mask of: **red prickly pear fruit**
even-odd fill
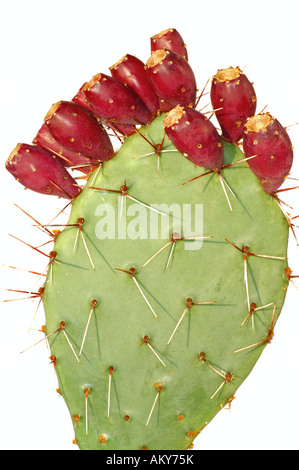
[[[288,175],[291,169],[293,160],[293,150],[292,143],[286,130],[279,121],[268,113],[261,113],[248,119],[245,125],[243,140],[243,147],[246,158],[256,155],[255,157],[248,160],[248,163],[253,172],[262,183],[263,188],[270,193],[274,193],[283,182],[285,177]]]
[[[264,179],[260,181],[261,185],[265,192],[266,192],[273,195],[284,182],[285,180],[285,178],[280,178],[275,180]]]
[[[89,158],[79,152],[73,151],[57,142],[52,135],[49,130],[45,123],[43,124],[33,141],[33,144],[37,145],[49,151],[57,156],[60,160],[63,165],[67,167],[71,167],[76,166],[76,169],[85,172],[83,173],[88,173],[92,171],[99,165],[99,161],[93,161]],[[78,166],[82,164],[82,167]]]
[[[69,199],[74,199],[81,191],[76,182],[68,172],[59,159],[46,150],[38,146],[25,144],[22,143],[17,145],[10,155],[6,163],[6,168],[21,184],[27,188],[42,194],[53,195]]]
[[[149,82],[146,71],[146,66],[141,60],[134,56],[127,54],[110,68],[111,74],[112,76],[131,88],[141,99],[152,114],[156,114],[160,108],[159,98],[153,90]]]
[[[151,51],[155,51],[164,48],[168,50],[171,50],[179,54],[187,60],[188,60],[188,56],[187,49],[182,37],[176,29],[170,28],[159,33],[155,35],[150,38],[151,46]]]
[[[73,151],[82,153],[87,157],[101,162],[106,161],[112,157],[114,152],[109,138],[105,130],[98,121],[95,115],[78,104],[68,101],[60,101],[51,107],[44,120],[47,127],[55,140]]]
[[[135,126],[131,125],[119,124],[115,125],[110,121],[103,120],[100,116],[96,115],[96,113],[94,113],[98,118],[104,124],[109,128],[113,129],[114,131],[119,132],[124,135],[127,136],[131,135],[136,132],[135,131]],[[87,83],[84,83],[79,90],[75,96],[75,97],[71,100],[77,104],[78,104],[92,112],[93,112],[91,105],[88,102],[83,90]]]
[[[126,86],[120,81],[110,76],[103,74],[97,74],[88,82],[84,84],[79,93],[79,98],[82,102],[82,91],[85,96],[90,109],[103,120],[133,126],[137,124],[144,124],[150,121],[152,117],[152,113],[148,109],[136,93],[130,88]]]
[[[147,62],[147,72],[149,80],[156,94],[168,104],[172,107],[174,107],[179,104],[182,106],[190,106],[194,107],[196,99],[196,80],[192,69],[187,61],[180,55],[175,52],[164,49],[153,51]]]
[[[173,144],[178,150],[184,156],[197,165],[212,170],[216,170],[220,169],[224,162],[223,147],[220,136],[211,121],[198,111],[189,107],[182,107],[178,105],[168,113],[164,120],[164,125],[166,133]]]
[[[91,111],[91,107],[88,102],[85,95],[83,90],[87,83],[88,82],[85,82],[78,91],[74,98],[73,97],[72,101],[81,106]]]
[[[211,100],[214,110],[219,109],[215,113],[218,121],[221,127],[224,139],[232,143],[236,143],[242,138],[244,130],[244,126],[247,119],[255,114],[256,108],[256,95],[253,85],[239,68],[228,67],[230,68],[219,70],[212,80],[211,93]]]

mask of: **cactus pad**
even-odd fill
[[[54,249],[57,254],[49,268],[44,294],[46,329],[61,392],[73,419],[77,443],[81,449],[179,450],[188,448],[207,423],[226,405],[254,366],[264,348],[272,339],[274,325],[279,315],[285,298],[287,282],[285,275],[289,226],[274,197],[263,191],[257,179],[245,161],[229,166],[221,172],[222,178],[215,172],[184,184],[207,170],[196,166],[177,151],[164,135],[163,114],[139,130],[154,146],[163,142],[163,150],[158,157],[149,143],[137,133],[127,138],[115,157],[91,174],[86,186],[74,201],[68,225],[57,238]],[[239,162],[245,158],[237,146],[223,142],[225,164]],[[183,233],[184,222],[190,207],[193,233]],[[107,238],[99,236],[101,226],[110,231]],[[106,218],[105,208],[114,210],[115,218]],[[153,235],[153,222],[159,220],[159,231]],[[202,223],[196,223],[194,211],[199,208],[197,216]],[[160,229],[164,222],[167,227],[162,234]],[[174,205],[180,212],[170,212]]]

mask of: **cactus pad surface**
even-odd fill
[[[54,250],[57,254],[49,269],[43,298],[46,317],[46,333],[55,363],[60,392],[66,402],[73,420],[77,443],[81,449],[174,450],[187,449],[206,424],[226,405],[254,366],[264,348],[272,339],[274,325],[279,315],[285,298],[287,283],[285,275],[289,226],[274,197],[263,191],[256,177],[245,162],[229,166],[221,172],[225,182],[215,172],[184,184],[207,170],[197,167],[177,151],[164,135],[163,114],[139,130],[154,146],[163,142],[163,150],[158,157],[149,143],[137,133],[127,138],[115,157],[91,174],[86,186],[73,203],[69,224],[56,239]],[[202,221],[200,233],[174,235],[187,213],[187,206],[194,210],[197,204],[202,208]],[[115,238],[99,239],[99,224],[103,223],[103,207],[114,208]],[[225,164],[239,162],[245,158],[237,146],[223,142]],[[155,218],[169,224],[167,235],[159,233],[154,238],[151,232]],[[177,238],[195,238],[203,236],[200,249],[187,249],[197,241]],[[138,208],[147,215],[147,225],[138,224]],[[171,212],[172,204],[181,209],[181,217]],[[147,207],[152,204],[162,205],[155,211]],[[126,184],[126,192],[119,189]],[[254,302],[256,309],[249,311]]]

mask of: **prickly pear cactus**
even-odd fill
[[[36,191],[72,199],[71,217],[61,232],[55,232],[55,243],[49,257],[49,267],[45,283],[40,291],[46,315],[45,335],[59,382],[59,392],[65,401],[73,421],[77,444],[81,449],[116,450],[182,450],[190,447],[195,438],[222,408],[231,402],[238,388],[249,374],[266,346],[273,338],[275,324],[281,312],[291,274],[287,260],[287,251],[290,221],[281,208],[277,193],[277,180],[285,177],[293,158],[289,146],[288,163],[272,182],[271,175],[257,177],[248,164],[256,155],[243,153],[235,129],[242,137],[247,131],[245,125],[255,112],[255,95],[247,80],[240,80],[241,70],[230,68],[225,78],[218,72],[213,84],[232,81],[237,102],[240,81],[245,83],[249,114],[234,117],[234,140],[223,139],[205,116],[196,111],[195,80],[186,56],[173,50],[156,45],[145,69],[131,56],[122,59],[111,71],[128,61],[140,79],[122,87],[120,69],[118,79],[99,74],[82,87],[74,99],[77,104],[58,103],[47,116],[33,146],[18,145],[7,162],[7,169],[25,185]],[[119,150],[113,154],[102,124],[114,131],[123,141]],[[83,171],[88,179],[85,185],[64,174],[72,164]],[[87,136],[89,127],[93,125],[92,142],[103,150],[101,159],[95,160]],[[106,100],[103,106],[101,92],[107,98],[112,89],[117,93],[107,100],[121,115],[115,123]],[[168,30],[153,37],[153,43],[174,32],[181,51],[182,45],[175,30]],[[81,118],[80,139],[72,133],[79,112]],[[48,166],[52,179],[39,163],[46,153]],[[126,112],[126,102],[133,97],[136,101]],[[171,87],[166,87],[170,72],[174,78]],[[117,96],[124,97],[117,108]],[[138,98],[144,96],[147,107]]]

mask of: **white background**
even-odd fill
[[[115,1],[111,3],[93,0],[14,1],[2,2],[0,22],[1,66],[0,156],[1,176],[1,200],[0,263],[28,269],[43,270],[48,260],[8,236],[9,232],[35,245],[48,240],[12,203],[18,204],[45,224],[65,202],[25,190],[4,169],[6,158],[18,142],[31,142],[51,104],[62,99],[71,99],[83,83],[96,73],[109,73],[108,68],[128,52],[146,61],[150,54],[150,36],[170,27],[178,29],[187,44],[190,63],[196,75],[199,89],[203,87],[207,79],[220,68],[239,65],[254,83],[258,99],[258,112],[268,105],[267,110],[286,126],[299,122],[298,75],[298,18],[295,0],[273,1],[181,1],[161,2]],[[298,369],[299,351],[299,292],[291,286],[272,341],[248,379],[240,388],[230,411],[223,410],[196,440],[195,449],[299,449]],[[22,302],[0,303],[0,449],[77,449],[72,443],[73,435],[72,424],[63,401],[57,394],[55,377],[45,342],[21,355],[20,351],[41,338],[41,334],[29,330],[35,309],[29,300]],[[37,276],[1,267],[1,299],[16,298],[16,294],[5,292],[6,288],[32,290]],[[295,148],[293,175],[299,177],[299,126],[288,129]],[[299,274],[299,250],[291,235],[289,257],[294,274]],[[283,198],[294,206],[293,215],[299,214],[299,189],[283,194]],[[42,308],[33,324],[38,329],[44,321]],[[288,181],[286,186],[293,186],[296,181]]]

